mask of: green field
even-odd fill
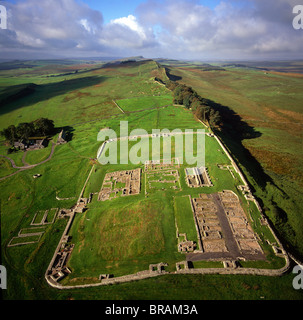
[[[168,96],[151,96],[135,98],[116,100],[116,102],[124,112],[135,112],[142,111],[148,109],[155,109],[157,108],[166,106],[171,104],[171,95],[166,95]]]
[[[7,70],[0,71],[0,101],[5,101],[0,112],[0,130],[11,124],[32,121],[40,117],[53,119],[57,128],[65,128],[71,135],[71,140],[66,144],[55,147],[53,158],[37,167],[22,171],[1,181],[1,258],[8,271],[8,290],[3,293],[5,299],[230,299],[259,299],[262,295],[267,299],[302,299],[302,294],[291,287],[291,274],[278,278],[246,276],[233,276],[171,275],[125,284],[79,290],[63,291],[50,288],[43,277],[66,225],[67,219],[56,219],[54,223],[48,226],[37,243],[7,248],[10,239],[18,236],[20,229],[28,229],[35,213],[53,208],[71,208],[77,200],[93,164],[95,168],[84,191],[84,197],[99,192],[106,172],[142,168],[143,164],[126,166],[122,164],[102,166],[94,161],[101,143],[97,138],[99,131],[107,127],[113,129],[119,138],[120,121],[129,121],[129,132],[140,127],[151,134],[153,129],[204,129],[203,125],[195,119],[191,111],[179,106],[173,106],[171,93],[163,86],[156,83],[153,78],[158,71],[158,64],[152,61],[116,66],[88,65],[80,61],[68,66],[37,62],[37,66],[25,69]],[[273,239],[267,227],[259,225],[257,208],[252,203],[247,203],[237,187],[241,183],[240,178],[235,172],[235,180],[228,171],[219,169],[217,164],[231,164],[214,138],[205,136],[206,148],[206,163],[213,186],[209,188],[190,188],[186,185],[184,170],[186,163],[178,168],[180,186],[177,190],[159,185],[146,197],[144,174],[141,183],[142,189],[139,195],[98,202],[95,194],[86,212],[76,215],[70,231],[71,240],[75,245],[69,264],[72,274],[61,282],[70,285],[96,282],[99,275],[109,273],[118,276],[148,269],[150,263],[168,262],[167,271],[175,271],[175,263],[184,260],[184,255],[178,252],[175,222],[190,239],[196,237],[185,195],[198,196],[201,192],[213,193],[226,189],[233,190],[239,197],[245,211],[254,218],[253,228],[259,233],[271,266],[279,264],[266,242]],[[0,147],[0,154],[12,158],[17,166],[39,163],[49,157],[51,145],[42,150],[28,152],[25,157],[22,151],[7,156],[7,147],[2,139]],[[0,178],[17,172],[6,158],[0,158]],[[209,267],[218,266],[213,262],[205,262],[202,266]],[[112,100],[117,102],[126,113],[121,112]],[[41,177],[33,180],[33,175],[39,173]],[[69,199],[58,201],[55,196]],[[129,142],[130,149],[136,142]],[[196,261],[193,267],[201,267]],[[153,178],[164,178],[155,174]],[[32,93],[26,93],[32,87]],[[32,82],[37,86],[29,86]]]
[[[167,261],[171,265],[182,258],[176,252],[176,242],[174,230],[173,212],[169,202],[163,197],[155,199],[119,199],[100,203],[94,202],[91,205],[89,211],[76,219],[71,234],[76,244],[70,263],[73,272],[70,279],[65,279],[70,283],[74,283],[73,279],[79,277],[78,282],[88,281],[87,277],[94,277],[95,282],[101,273],[109,273],[118,276],[129,274],[148,269],[150,263],[158,263],[163,260]]]
[[[198,242],[197,233],[195,227],[192,209],[191,210],[190,200],[188,196],[185,196],[181,197],[175,197],[174,200],[175,216],[178,229],[179,233],[186,233],[187,237],[187,239],[193,241],[197,243]]]

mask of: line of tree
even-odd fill
[[[21,123],[17,126],[11,125],[7,128],[3,129],[0,133],[13,147],[15,141],[21,141],[25,140],[26,141],[31,137],[43,137],[52,135],[54,132],[54,121],[46,118],[40,118],[36,120],[28,123]]]
[[[209,100],[203,98],[194,90],[190,87],[183,84],[179,84],[178,82],[172,81],[166,81],[166,87],[173,92],[174,102],[176,104],[184,105],[187,108],[192,110],[192,111],[198,119],[206,123],[213,128],[220,126],[221,122],[221,117],[219,111],[214,109],[210,104],[209,106]]]

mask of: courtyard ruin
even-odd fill
[[[180,166],[178,158],[176,158],[169,161],[164,161],[166,160],[158,161],[159,160],[153,161],[153,160],[145,162],[144,172],[145,174],[145,194],[147,195],[150,191],[155,190],[167,190],[165,189],[181,190],[180,178],[178,169]]]
[[[248,259],[260,259],[264,258],[263,250],[259,244],[258,239],[249,222],[239,200],[238,196],[233,191],[225,190],[216,194],[202,194],[197,198],[192,198],[191,200],[196,226],[198,231],[200,251],[199,258],[203,259],[216,258],[222,258],[231,257],[235,259],[241,258]],[[190,257],[193,258],[192,254]]]
[[[233,192],[229,191],[223,191],[218,193],[228,220],[238,246],[241,253],[246,253],[251,255],[258,254],[263,252],[257,240],[257,237],[249,223],[243,209],[242,208],[238,198]]]
[[[195,217],[200,236],[201,241],[200,248],[203,252],[227,252],[227,248],[224,240],[222,234],[222,229],[217,213],[218,210],[217,207],[212,199],[211,195],[201,194],[199,198],[193,198],[192,203]]]
[[[141,170],[139,167],[138,169],[132,170],[110,172],[106,174],[100,191],[98,196],[98,200],[101,201],[109,200],[117,197],[122,196],[136,195],[140,193],[141,174]]]

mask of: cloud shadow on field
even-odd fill
[[[51,99],[57,96],[63,95],[69,92],[79,89],[89,87],[94,85],[99,84],[106,79],[102,77],[91,76],[68,80],[64,80],[59,82],[42,85],[37,85],[33,83],[29,83],[20,85],[11,86],[3,90],[0,95],[0,115],[8,113],[18,109]]]

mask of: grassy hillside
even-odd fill
[[[108,118],[120,112],[112,100],[117,99],[147,95],[157,95],[167,92],[165,88],[155,83],[151,73],[158,65],[154,62],[140,62],[118,66],[114,65],[108,66],[91,67],[91,70],[87,70],[88,66],[86,65],[73,66],[73,70],[77,67],[78,73],[62,74],[57,74],[56,77],[51,77],[51,72],[39,67],[30,69],[28,74],[26,69],[20,74],[20,69],[11,71],[0,76],[0,99],[7,102],[0,107],[0,130],[7,126],[7,123],[17,124],[21,122],[28,122],[43,116],[54,120],[57,126],[72,125],[76,123],[81,123],[92,120]],[[25,92],[26,88],[32,88],[35,83],[34,89],[30,93]]]
[[[222,138],[239,162],[250,181],[267,214],[284,240],[288,243],[289,247],[303,257],[303,218],[301,209],[303,205],[301,194],[302,189],[303,151],[302,144],[303,112],[302,108],[303,94],[301,89],[303,82],[303,74],[286,73],[235,66],[224,66],[225,70],[205,71],[195,65],[177,66],[169,66],[174,75],[179,78],[179,82],[192,86],[200,95],[217,103],[217,107],[225,116],[225,130],[221,132]],[[254,134],[250,140],[242,136],[243,127],[247,127]]]

